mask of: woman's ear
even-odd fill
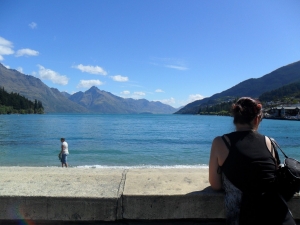
[[[256,116],[253,120],[253,122],[252,120],[253,126],[254,128],[258,128],[260,121],[261,121],[260,116]]]

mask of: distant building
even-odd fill
[[[274,107],[269,110],[265,113],[266,118],[274,118],[291,119],[300,119],[300,114],[299,116],[300,108],[300,107],[296,106],[292,107],[285,107],[281,106],[279,107]]]

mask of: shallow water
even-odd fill
[[[43,115],[0,115],[0,166],[59,166],[60,163],[57,156],[60,150],[60,137],[65,137],[69,145],[70,154],[68,160],[71,166],[108,167],[207,167],[211,142],[214,137],[234,130],[231,117],[182,115],[109,115],[87,114],[47,114]],[[300,140],[300,121],[263,120],[259,130],[263,134],[274,137],[290,157],[294,157],[300,160]]]

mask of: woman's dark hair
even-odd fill
[[[234,119],[233,123],[236,124],[251,124],[251,123],[255,117],[260,116],[261,116],[262,119],[262,104],[257,100],[253,99],[249,97],[243,97],[239,99],[238,99],[236,103],[232,105],[232,114],[234,118]]]

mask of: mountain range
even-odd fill
[[[55,88],[51,88],[46,85],[38,78],[29,75],[25,75],[14,69],[8,69],[0,63],[0,87],[4,87],[6,91],[18,93],[24,96],[30,100],[38,100],[42,102],[46,113],[119,113],[129,114],[142,113],[169,114],[173,113],[180,114],[197,114],[201,106],[212,105],[234,99],[239,97],[246,96],[257,98],[266,92],[269,92],[276,89],[296,82],[300,82],[300,61],[281,67],[259,78],[252,78],[244,81],[226,90],[203,99],[192,102],[181,108],[176,112],[175,108],[157,101],[149,101],[145,99],[140,99],[122,98],[105,91],[100,90],[96,87],[92,87],[88,90],[84,92],[78,92],[72,95],[66,92],[61,92]]]
[[[175,113],[176,109],[168,105],[162,103],[158,101],[149,101],[145,99],[140,99],[136,100],[131,98],[122,98],[114,95],[106,91],[100,90],[96,87],[92,87],[85,92],[78,92],[68,97],[70,100],[86,108],[91,112],[97,113],[97,112],[109,114],[110,113],[120,113],[130,114],[143,113],[166,114],[170,114]]]
[[[127,99],[116,96],[108,92],[102,91],[95,87],[91,88],[85,92],[78,92],[72,95],[66,92],[61,92],[55,88],[51,88],[44,84],[40,79],[30,75],[25,75],[14,69],[8,69],[0,63],[0,87],[4,87],[6,91],[18,93],[23,96],[24,96],[30,100],[38,100],[42,102],[46,113],[118,113],[118,114],[122,113],[126,114],[131,113],[143,113],[166,114],[174,113],[176,109],[170,106],[157,101],[149,101],[145,99],[141,99],[137,100],[133,99]]]
[[[184,107],[177,111],[176,114],[197,114],[201,106],[206,105],[213,105],[220,102],[225,101],[231,100],[236,98],[246,96],[250,97],[257,98],[262,94],[292,83],[300,81],[300,61],[281,67],[259,78],[254,78],[248,79],[222,92],[215,94],[210,97],[205,98],[201,100],[198,100],[188,104]]]
[[[58,90],[54,88],[50,88],[46,85],[39,79],[33,76],[23,74],[16,70],[12,69],[8,69],[0,63],[0,87],[4,87],[6,91],[18,93],[23,96],[30,100],[34,101],[35,99],[41,101],[44,107],[44,111],[49,113],[50,112],[65,112],[69,113],[74,112],[88,112],[87,109],[75,103],[68,99]]]

